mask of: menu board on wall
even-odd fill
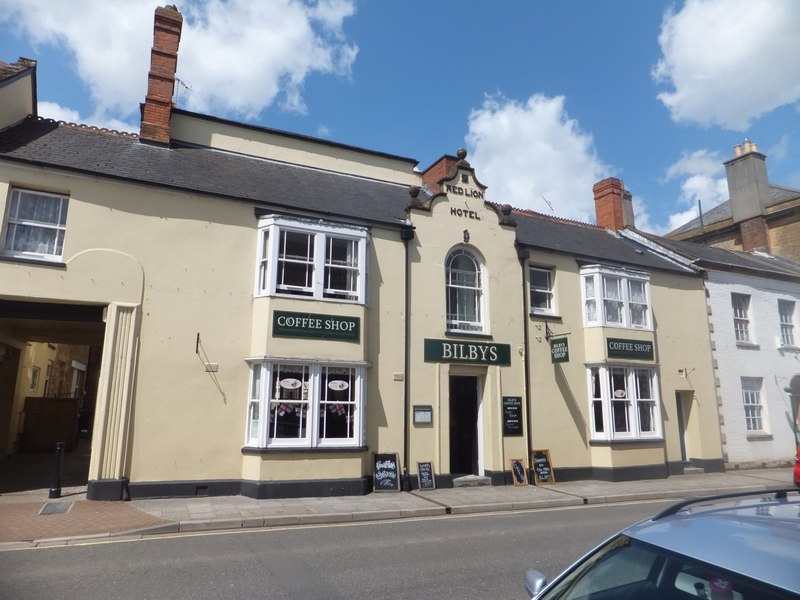
[[[503,396],[502,400],[503,420],[503,434],[506,436],[519,436],[523,435],[522,418],[522,398],[517,396]]]

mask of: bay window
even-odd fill
[[[608,326],[641,329],[651,329],[649,293],[649,274],[621,269],[613,269],[596,265],[581,269],[581,274],[583,283],[582,287],[585,323],[589,326]]]
[[[367,229],[337,225],[322,225],[316,222],[273,216],[260,219],[259,258],[256,291],[257,295],[287,295],[333,301],[363,303],[365,299]]]
[[[6,256],[53,261],[62,260],[68,203],[67,197],[61,195],[21,189],[12,189],[10,195],[4,222],[4,235],[1,253]]]
[[[354,447],[362,445],[364,370],[359,366],[286,361],[260,361],[251,363],[250,392],[245,444],[251,447],[269,448],[273,447],[300,448],[333,447]]]
[[[646,368],[607,366],[595,366],[588,369],[590,400],[591,438],[597,440],[647,439],[660,438],[660,415],[658,407],[656,376],[654,369]]]

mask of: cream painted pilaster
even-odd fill
[[[125,476],[128,465],[128,454],[131,408],[139,340],[139,323],[140,305],[111,302],[108,306],[106,316],[106,327],[93,434],[93,444],[89,472],[89,480],[120,479]]]

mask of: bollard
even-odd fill
[[[56,462],[53,476],[52,485],[49,491],[49,498],[53,499],[61,497],[61,484],[63,465],[65,446],[65,442],[56,442]]]

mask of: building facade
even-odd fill
[[[82,344],[99,349],[87,495],[93,499],[241,493],[256,498],[367,493],[374,489],[408,489],[420,485],[420,468],[432,470],[440,487],[469,476],[497,485],[534,481],[533,465],[545,460],[555,479],[667,477],[690,466],[721,471],[723,460],[702,274],[692,267],[600,227],[550,218],[491,202],[462,150],[418,172],[414,160],[183,111],[171,105],[182,17],[173,7],[156,9],[153,58],[139,136],[37,119],[34,106],[35,66],[20,64],[0,93],[27,98],[27,108],[2,113],[0,129],[0,209],[4,215],[0,261],[1,427],[10,432],[3,455],[15,450],[21,414],[13,401],[22,351],[29,342]],[[605,202],[629,203],[617,179],[595,185],[598,214]]]
[[[650,242],[704,271],[718,394],[724,456],[727,468],[757,468],[765,466],[783,466],[789,463],[799,442],[798,403],[800,399],[800,350],[797,332],[800,325],[797,308],[800,303],[800,264],[758,251],[748,253],[649,236],[643,238],[628,230],[625,234],[644,243]]]
[[[703,213],[697,218],[669,233],[666,237],[671,239],[701,243],[722,248],[744,251],[759,250],[800,262],[800,190],[769,183],[765,155],[758,151],[757,145],[746,139],[743,144],[735,146],[734,157],[725,162],[729,199]]]

